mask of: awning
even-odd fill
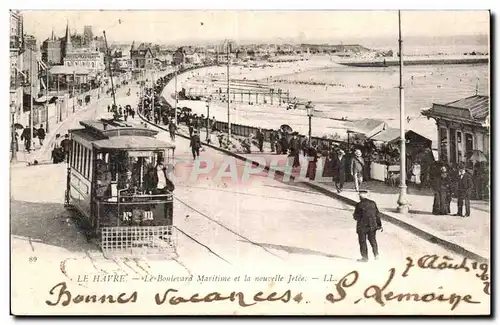
[[[42,96],[38,98],[34,98],[34,101],[37,103],[45,103],[47,100],[48,97],[49,103],[53,103],[59,98],[56,96]]]
[[[372,136],[377,133],[387,129],[387,124],[385,121],[373,119],[361,119],[363,120],[354,121],[348,125],[348,131],[350,132],[362,134],[368,137]]]
[[[375,141],[380,141],[388,143],[393,142],[400,139],[400,128],[388,128],[375,135],[371,138]],[[410,142],[415,143],[415,142],[429,144],[429,148],[432,142],[431,140],[411,130],[405,131],[405,139]]]

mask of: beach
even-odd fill
[[[340,120],[345,117],[349,122],[372,117],[386,122],[391,127],[399,127],[399,67],[373,68],[364,68],[344,66],[327,56],[312,56],[307,60],[288,63],[277,63],[261,68],[255,68],[240,66],[230,66],[231,90],[231,123],[277,129],[282,124],[287,124],[300,133],[308,134],[308,121],[304,105],[294,110],[286,110],[287,104],[278,105],[277,89],[282,89],[282,100],[287,98],[286,91],[290,93],[290,99],[296,98],[302,104],[310,100],[315,107],[312,122],[312,135],[320,137],[345,136],[350,123]],[[430,120],[420,115],[420,110],[431,107],[433,103],[446,103],[477,94],[488,95],[489,83],[489,66],[485,64],[461,65],[450,65],[404,66],[404,93],[406,116],[411,119],[406,124],[407,129],[411,129],[430,139],[436,148],[437,133],[434,120]],[[189,92],[201,95],[213,94],[218,88],[225,94],[227,87],[227,68],[223,66],[200,69],[178,76],[178,91],[183,87]],[[210,115],[221,121],[227,121],[227,103],[219,102],[216,97],[210,104]],[[188,107],[198,114],[207,114],[206,101],[179,101],[179,107]],[[174,83],[170,83],[164,90],[164,96],[171,99],[174,92]],[[269,88],[275,89],[273,105],[270,105]],[[267,104],[263,104],[264,94],[268,94]],[[248,91],[260,94],[248,96]],[[248,104],[249,98],[253,105]]]

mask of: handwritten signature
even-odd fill
[[[389,287],[395,277],[396,271],[395,267],[389,270],[389,277],[383,285],[378,285],[374,284],[367,287],[363,292],[363,297],[369,299],[374,299],[380,306],[385,306],[387,302],[395,301],[399,302],[406,301],[422,302],[427,303],[436,301],[437,302],[448,302],[451,306],[451,310],[457,308],[460,303],[479,304],[479,301],[474,301],[472,296],[470,294],[462,295],[455,293],[448,294],[432,292],[421,293],[407,292],[399,292],[391,291]],[[356,271],[352,271],[344,276],[335,286],[338,295],[332,293],[328,293],[325,298],[329,303],[336,303],[344,300],[347,296],[346,288],[350,288],[356,284],[359,278],[359,273]],[[354,301],[357,305],[363,298],[361,298]]]

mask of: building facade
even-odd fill
[[[51,37],[46,40],[42,43],[42,60],[50,65],[57,65],[62,63],[62,56],[63,52],[62,47],[63,47],[63,43],[62,39],[56,38],[56,37],[53,31]]]
[[[186,55],[185,50],[181,47],[180,47],[173,53],[172,60],[173,65],[180,66],[185,65],[186,63]]]
[[[24,33],[23,26],[23,17],[19,10],[11,10],[10,13],[10,49],[22,49],[24,46],[23,37]]]
[[[95,50],[87,49],[75,49],[67,52],[63,60],[63,65],[67,67],[83,68],[88,70],[93,73],[99,73],[105,69],[104,54]]]
[[[136,49],[134,43],[133,43],[130,50],[130,57],[133,63],[135,68],[140,69],[150,69],[154,68],[154,56],[150,48],[142,44]]]
[[[13,118],[15,122],[21,122],[23,115],[23,85],[25,82],[25,78],[22,72],[22,59],[20,56],[24,46],[23,41],[23,19],[22,14],[18,11],[10,10],[10,56],[9,54],[10,61],[10,98],[9,109],[12,109]]]
[[[490,151],[489,147],[490,145],[489,137],[490,133],[489,126],[489,112],[490,102],[488,96],[476,95],[444,104],[433,104],[432,108],[422,112],[422,115],[436,120],[438,140],[438,154],[439,160],[452,164],[462,162],[466,163],[471,167],[469,159],[468,159],[473,152],[479,151],[488,156]]]

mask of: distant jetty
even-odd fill
[[[459,58],[447,57],[440,57],[428,58],[430,57],[420,58],[414,57],[408,58],[404,58],[404,65],[438,65],[461,64],[486,64],[490,61],[488,56],[464,56]],[[356,60],[348,61],[339,61],[338,63],[346,66],[357,67],[380,67],[399,66],[399,59],[392,59],[381,59],[360,61]]]

